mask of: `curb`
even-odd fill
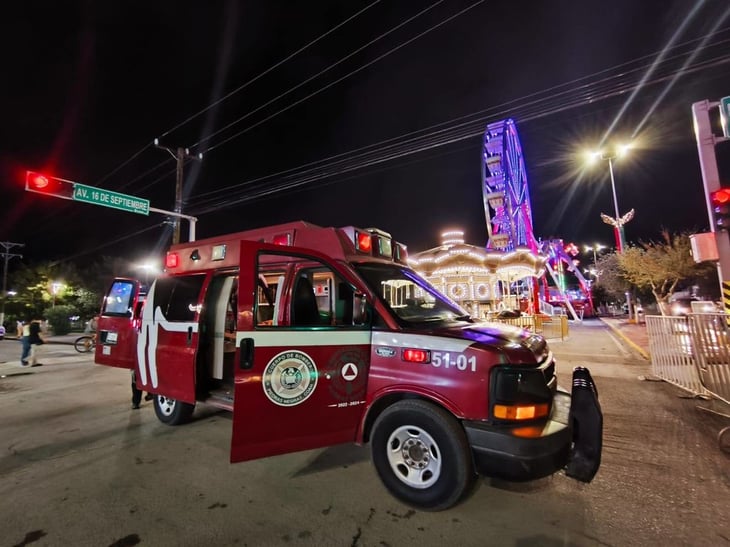
[[[601,318],[602,323],[610,328],[614,332],[621,337],[621,339],[627,343],[631,347],[647,360],[651,362],[651,357],[649,353],[644,349],[634,342],[616,327],[608,322],[605,321]]]

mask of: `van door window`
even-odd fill
[[[154,303],[155,308],[160,308],[164,317],[169,321],[189,322],[195,320],[195,316],[199,309],[199,296],[205,277],[204,275],[191,275],[187,276],[178,276],[158,279],[155,286]]]
[[[321,262],[306,257],[269,255],[263,254],[259,256],[258,270],[259,274],[256,305],[257,326],[302,327],[325,326],[341,327],[353,325],[353,302],[354,288],[336,272]],[[288,309],[280,310],[282,285],[287,274],[291,280],[288,284],[291,292]]]
[[[131,315],[132,302],[135,291],[135,284],[133,281],[121,280],[115,280],[112,285],[105,299],[102,311],[103,316],[119,317]]]

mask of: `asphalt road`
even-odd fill
[[[588,365],[597,381],[605,418],[603,464],[594,482],[586,486],[560,475],[532,483],[518,484],[481,480],[472,496],[458,507],[439,513],[417,512],[399,503],[383,489],[370,463],[368,447],[342,446],[229,465],[230,415],[200,405],[191,424],[171,428],[158,422],[150,403],[131,411],[129,372],[94,365],[91,357],[75,353],[71,346],[48,344],[43,367],[26,369],[17,366],[18,341],[0,341],[0,546],[30,545],[119,546],[143,545],[168,546],[232,545],[437,546],[730,545],[730,525],[727,508],[730,495],[730,458],[718,449],[714,436],[728,422],[696,410],[698,402],[680,397],[680,391],[666,384],[639,380],[650,373],[649,364],[622,344],[600,321],[571,326],[570,339],[552,343],[562,384],[567,385],[573,365]]]

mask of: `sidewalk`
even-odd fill
[[[58,344],[73,345],[74,343],[79,337],[84,336],[84,333],[75,332],[65,335],[44,335],[44,338],[48,344]],[[16,336],[12,335],[4,336],[4,340],[13,341],[17,342],[20,339]]]
[[[600,317],[599,319],[607,325],[621,338],[630,346],[646,359],[650,361],[649,344],[649,340],[645,323],[638,324],[633,322],[630,322],[628,316],[622,316],[620,317]]]

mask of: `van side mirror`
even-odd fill
[[[356,291],[353,295],[353,325],[365,325],[368,321],[368,303],[365,294]]]

